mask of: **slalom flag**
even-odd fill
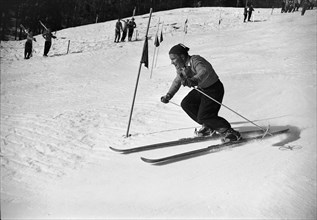
[[[158,38],[158,35],[156,35],[154,43],[155,46],[158,47],[160,46],[160,42]]]
[[[187,33],[187,25],[188,19],[186,19],[185,22],[184,27],[184,31],[186,35]]]
[[[160,40],[161,43],[163,40],[163,31],[161,31]]]
[[[142,54],[141,63],[144,63],[144,66],[148,68],[148,63],[149,65],[148,58],[148,38],[146,35],[145,39],[143,52]]]

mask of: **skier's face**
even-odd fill
[[[171,64],[172,64],[177,68],[175,69],[180,69],[184,67],[185,67],[185,61],[184,56],[175,54],[169,54],[170,60],[171,60]]]

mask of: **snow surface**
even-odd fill
[[[42,57],[44,40],[38,35],[33,57],[27,61],[23,59],[24,41],[1,43],[1,219],[123,219],[154,218],[169,219],[173,218],[188,219],[192,218],[221,219],[235,218],[246,219],[316,219],[316,10],[307,11],[303,17],[300,12],[281,14],[278,9],[255,9],[254,22],[243,23],[243,8],[182,8],[153,14],[149,34],[149,58],[151,63],[154,50],[153,37],[156,33],[158,19],[164,23],[164,40],[160,46],[157,64],[150,79],[150,69],[142,68],[130,130],[132,137],[125,137],[143,44],[148,15],[136,16],[138,41],[114,44],[114,21],[89,25],[58,31],[48,58]],[[290,128],[290,133],[273,138],[161,166],[150,165],[141,161],[140,156],[154,158],[208,146],[217,142],[212,141],[125,155],[112,152],[108,146],[125,148],[193,136],[193,129],[199,127],[177,105],[160,103],[160,97],[166,93],[175,75],[175,71],[168,57],[168,51],[173,45],[184,42],[190,49],[190,54],[199,54],[211,62],[225,86],[224,104],[261,126],[271,125],[272,130]],[[223,107],[219,113],[231,122],[232,126],[240,130],[255,129],[253,125]],[[178,104],[191,89],[183,87],[172,101]],[[188,35],[183,34],[183,24],[188,17]],[[65,55],[66,51],[70,39],[69,54]]]

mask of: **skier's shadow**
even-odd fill
[[[279,142],[272,145],[272,147],[276,147],[280,150],[288,150],[301,149],[302,147],[303,146],[294,145],[296,146],[287,145],[299,139],[300,137],[301,131],[298,127],[294,126],[271,126],[270,131],[272,132],[287,129],[289,129],[287,133],[283,134],[286,138]],[[245,145],[245,143],[239,143],[241,144],[236,144],[232,146],[228,145],[230,146],[220,147],[215,149],[211,149],[210,151],[203,152],[192,155],[185,156],[181,158],[174,159],[167,161],[159,163],[153,164],[154,165],[159,166],[168,164],[178,162],[192,158],[203,156],[208,154],[215,153],[221,151],[238,147]],[[247,130],[248,130],[248,127],[242,127]],[[252,143],[251,141],[250,144]]]

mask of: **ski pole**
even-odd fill
[[[168,102],[179,107],[182,107],[180,105],[174,102],[170,101]]]
[[[265,129],[258,125],[253,122],[240,114],[233,110],[227,106],[219,102],[205,93],[198,89],[194,87],[194,89],[207,97],[220,105],[228,109],[234,113],[241,117],[247,121],[251,123],[262,130],[266,133],[270,134],[271,135],[268,131],[268,129]]]

